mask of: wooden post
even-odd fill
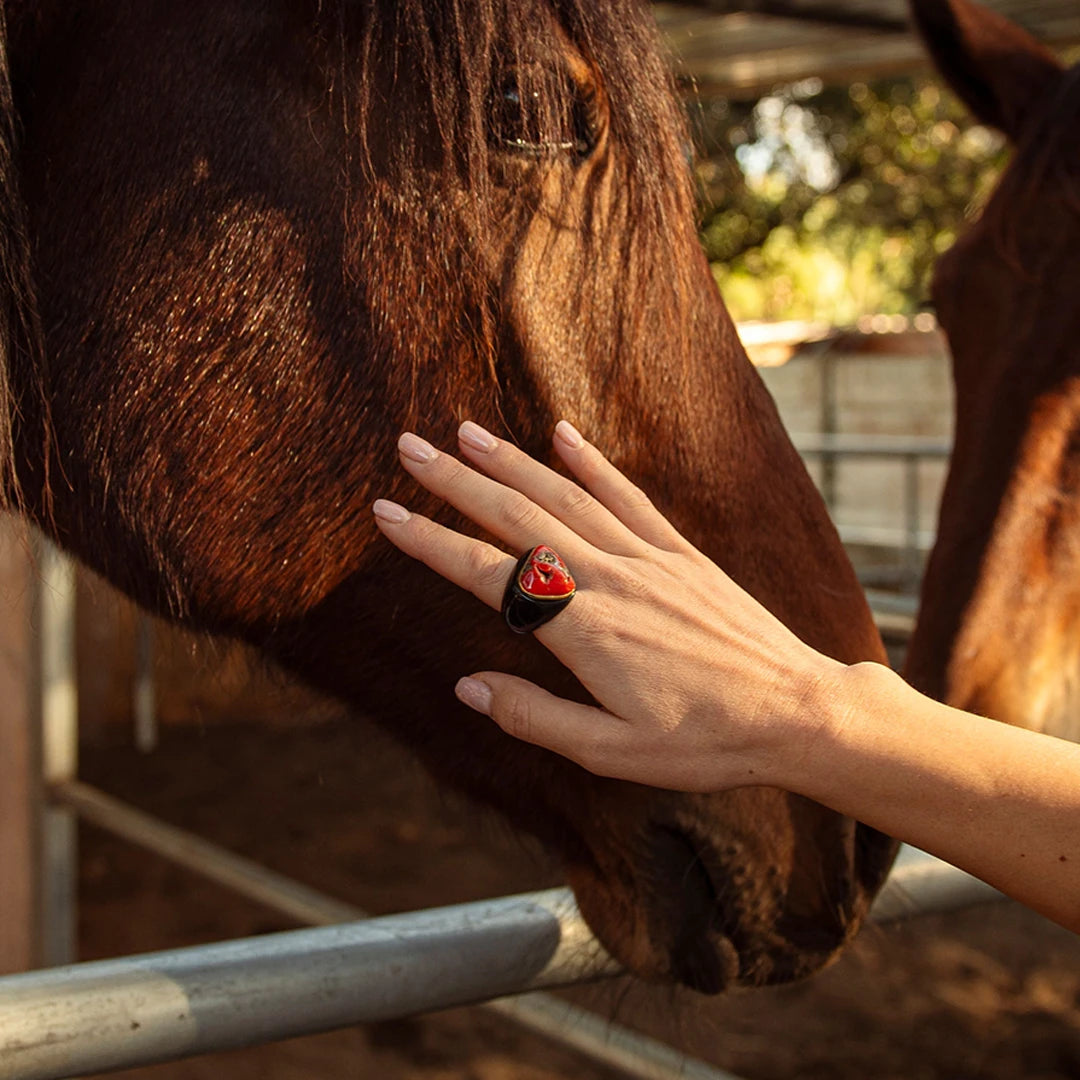
[[[151,617],[139,610],[136,614],[136,668],[133,692],[133,706],[135,745],[140,752],[149,753],[156,749],[158,742],[158,731],[154,671],[154,625]]]
[[[38,597],[35,643],[37,647],[41,776],[47,788],[77,778],[78,736],[78,702],[75,660],[75,563],[43,537],[38,541]],[[39,887],[41,930],[41,964],[51,967],[73,962],[77,957],[77,817],[71,809],[46,798],[41,813],[41,883]]]
[[[35,604],[36,584],[29,529],[11,516],[0,515],[0,974],[27,970],[41,963],[41,928],[40,919],[42,799],[40,733],[37,694],[36,642],[31,629]]]

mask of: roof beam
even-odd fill
[[[682,0],[683,6],[705,10],[717,15],[732,14],[764,15],[802,21],[893,33],[906,33],[910,31],[910,24],[907,18],[861,6],[853,6],[840,2],[800,2],[796,0]]]

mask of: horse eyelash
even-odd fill
[[[566,133],[573,137],[562,140],[531,140],[527,138],[516,138],[497,133],[498,121],[497,110],[504,107],[509,98],[508,88],[515,89],[517,94],[521,95],[522,85],[519,80],[515,86],[505,81],[493,96],[493,122],[499,142],[512,152],[529,156],[542,156],[553,152],[571,154],[579,160],[585,158],[594,149],[599,125],[598,92],[592,84],[583,85],[566,76],[566,92],[573,97],[567,116],[571,130]]]

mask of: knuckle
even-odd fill
[[[624,505],[633,512],[646,512],[656,510],[655,505],[648,495],[640,488],[628,480],[622,499]]]
[[[568,484],[560,493],[557,499],[556,508],[560,516],[571,517],[580,517],[588,515],[594,512],[597,506],[596,500],[586,491],[574,484]]]
[[[591,773],[602,776],[611,774],[613,754],[610,738],[603,734],[594,732],[581,740],[576,748],[575,759],[581,766]]]
[[[515,532],[530,531],[537,527],[539,517],[537,509],[533,503],[525,497],[520,495],[513,495],[504,500],[499,509],[499,517],[502,525]]]
[[[594,650],[612,637],[616,629],[617,621],[611,610],[611,606],[606,603],[589,603],[590,597],[582,596],[575,599],[572,609],[575,614],[576,631],[586,649]]]
[[[470,580],[476,588],[481,588],[498,583],[503,575],[503,569],[502,560],[493,558],[491,551],[482,546],[473,546],[466,552],[466,568]]]
[[[460,487],[466,481],[470,470],[450,454],[440,454],[436,463],[442,474],[442,481],[446,489],[449,490]]]
[[[604,588],[619,598],[627,600],[637,600],[648,599],[651,594],[651,586],[639,566],[623,562],[619,562],[607,567],[605,574]]]
[[[521,694],[511,694],[503,704],[499,718],[501,725],[507,733],[524,740],[529,741],[532,727],[532,709],[529,700]]]
[[[413,515],[408,523],[413,535],[413,542],[418,550],[427,551],[435,544],[438,531],[437,525],[428,518]]]

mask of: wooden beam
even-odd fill
[[[801,3],[796,0],[681,0],[682,6],[705,10],[718,15],[743,13],[805,22],[897,33],[909,32],[909,19],[904,15],[858,5],[846,4],[841,0],[823,0],[823,2]]]
[[[811,78],[840,83],[926,71],[930,65],[922,42],[911,32],[897,32],[906,6],[883,0],[876,15],[869,0],[685,0],[681,3],[657,2],[654,6],[657,22],[672,52],[676,74],[687,88],[702,96],[725,96],[748,99],[767,94],[779,86]],[[1067,49],[1080,43],[1080,17],[1076,0],[991,0],[989,6],[1018,22],[1051,47]]]

